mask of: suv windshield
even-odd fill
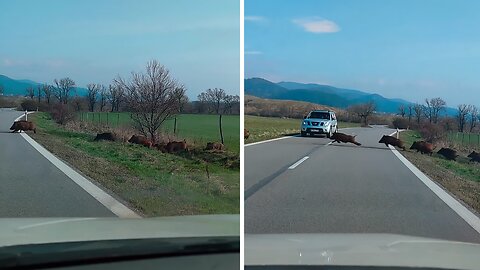
[[[309,116],[309,118],[321,119],[330,120],[330,114],[327,112],[311,112]]]

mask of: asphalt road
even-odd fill
[[[362,146],[335,143],[327,145],[332,140],[317,137],[311,138],[294,137],[245,147],[245,233],[391,233],[472,242],[480,242],[480,235],[418,179],[394,154],[389,148],[378,142],[382,135],[392,134],[394,130],[382,127],[345,129],[341,132],[356,135]],[[288,168],[306,156],[310,157],[294,168]]]
[[[104,217],[115,216],[114,214],[75,183],[36,150],[19,134],[12,134],[9,129],[15,119],[23,113],[5,109],[0,109],[0,217]]]

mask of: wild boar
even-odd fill
[[[421,154],[428,153],[426,154],[432,155],[434,148],[433,144],[423,141],[415,141],[410,148],[410,149],[414,149],[418,151],[416,152],[421,152]]]
[[[151,141],[146,138],[145,136],[139,135],[132,135],[132,136],[128,141],[128,142],[136,144],[139,144],[150,148],[152,145]]]
[[[245,129],[244,130],[244,139],[248,139],[250,135],[250,134],[249,130]]]
[[[163,153],[167,152],[166,149],[166,144],[164,143],[158,143],[152,146]]]
[[[448,160],[456,160],[456,157],[458,157],[456,150],[448,148],[441,148],[437,153],[443,156]]]
[[[14,133],[18,131],[27,131],[32,130],[35,134],[36,132],[36,127],[34,123],[30,121],[21,120],[13,123],[10,129]]]
[[[185,140],[183,141],[174,141],[167,143],[166,147],[165,148],[168,153],[173,153],[181,151],[188,151],[187,144]]]
[[[98,133],[94,140],[95,141],[105,140],[110,141],[116,141],[117,139],[115,134],[111,132],[107,132],[103,133]]]
[[[479,162],[480,164],[480,153],[479,153],[475,151],[474,151],[467,156],[468,157],[472,160],[469,161],[474,162]]]
[[[222,151],[224,150],[224,145],[222,143],[216,142],[208,142],[206,146],[205,150],[209,150]]]
[[[355,136],[349,135],[342,133],[336,132],[338,133],[335,133],[329,138],[333,140],[333,142],[344,143],[352,143],[358,146],[362,145],[361,144],[355,141],[356,134]]]
[[[392,136],[385,135],[380,139],[379,143],[384,143],[388,148],[388,144],[389,145],[395,146],[401,148],[405,151],[406,149],[403,142],[399,139],[396,138]]]

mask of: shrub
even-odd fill
[[[404,118],[396,117],[398,118],[393,119],[392,124],[394,128],[403,129],[408,129],[410,125],[408,119]]]
[[[25,100],[20,103],[20,108],[24,111],[26,110],[31,111],[36,111],[38,107],[38,103],[34,100],[27,100],[29,99]]]
[[[59,124],[64,125],[71,121],[75,118],[75,114],[72,108],[65,104],[58,103],[58,104],[53,105],[50,112],[54,121],[58,123]]]
[[[441,126],[437,124],[428,123],[424,125],[420,128],[420,132],[423,138],[424,138],[429,142],[436,142],[441,140],[445,137],[446,133],[444,128]]]

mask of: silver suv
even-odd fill
[[[301,126],[301,136],[313,135],[318,134],[326,134],[327,138],[331,137],[333,133],[337,132],[337,121],[336,117],[335,112],[326,110],[315,110],[310,112],[307,116],[305,116]]]

